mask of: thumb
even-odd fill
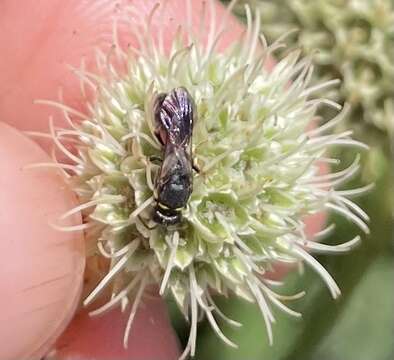
[[[41,162],[49,162],[49,158],[37,145],[14,129],[0,122],[0,253],[2,257],[0,264],[0,359],[14,360],[39,358],[44,355],[56,337],[63,331],[70,319],[78,302],[81,289],[84,264],[84,253],[82,235],[77,233],[60,233],[48,226],[48,222],[56,220],[58,216],[77,204],[74,195],[66,189],[62,178],[52,170],[42,169],[27,169],[26,165]],[[78,224],[81,220],[78,215],[68,225]]]

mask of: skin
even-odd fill
[[[0,339],[0,359],[39,359],[55,348],[56,359],[175,359],[180,353],[179,345],[170,324],[163,302],[157,296],[145,300],[136,316],[127,349],[123,349],[121,341],[126,319],[117,308],[99,318],[90,318],[85,310],[74,313],[79,300],[83,278],[84,252],[82,233],[60,233],[48,226],[48,221],[52,221],[76,204],[75,197],[56,173],[48,170],[26,170],[24,166],[36,162],[51,161],[45,153],[51,149],[49,143],[39,139],[42,149],[18,131],[4,124],[0,124],[0,185],[9,191],[0,193],[0,253],[4,255],[0,267]],[[119,43],[124,46],[135,41],[128,30],[120,9],[132,1],[90,0],[25,0],[22,5],[14,0],[2,0],[0,6],[0,120],[22,131],[48,131],[48,116],[53,116],[55,124],[66,126],[62,114],[52,108],[32,103],[36,99],[57,99],[58,89],[62,87],[64,103],[81,111],[85,110],[78,80],[66,65],[79,67],[83,58],[87,69],[95,71],[95,49],[99,48],[106,54],[112,45],[112,28],[114,16],[119,16]],[[186,5],[184,1],[168,0],[166,10],[162,18],[166,31],[165,43],[167,47],[179,24],[185,22]],[[231,17],[229,30],[225,33],[218,48],[224,48],[242,33],[244,27]],[[151,0],[134,0],[133,4],[142,16],[146,16],[157,1]],[[192,0],[193,28],[198,28],[202,1]],[[307,233],[311,234],[322,226],[323,216],[307,220]],[[224,9],[216,3],[216,19],[224,18]],[[78,225],[81,220],[78,215],[70,221]],[[157,22],[153,21],[152,36],[156,34]]]
[[[0,359],[22,359],[39,357],[46,349],[46,344],[53,342],[64,329],[76,308],[82,285],[84,264],[84,247],[82,233],[60,232],[47,225],[49,221],[54,223],[60,215],[77,204],[77,200],[65,184],[62,177],[57,173],[48,169],[26,169],[27,164],[50,161],[48,155],[33,142],[16,130],[4,124],[0,124],[0,185],[2,190],[0,196],[0,253],[4,255],[0,267]],[[62,225],[77,225],[82,221],[78,214]]]

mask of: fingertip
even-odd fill
[[[136,44],[137,40],[130,29],[130,24],[138,24],[142,18],[146,18],[157,3],[162,5],[152,24],[152,36],[157,37],[159,25],[164,29],[164,46],[169,47],[179,25],[190,26],[203,41],[207,41],[209,29],[214,21],[218,27],[226,16],[224,7],[215,1],[191,0],[191,24],[186,24],[187,1],[167,0],[136,0],[131,3],[138,11],[138,15],[134,18],[126,11],[131,2],[124,0],[78,1],[46,0],[38,2],[31,0],[24,0],[24,11],[20,10],[18,3],[11,0],[4,0],[1,6],[0,21],[2,28],[0,35],[0,53],[6,55],[0,57],[0,117],[20,130],[48,131],[48,116],[54,116],[55,124],[66,126],[62,112],[47,106],[34,104],[34,100],[41,99],[59,101],[59,89],[62,89],[64,103],[81,111],[86,110],[85,101],[81,93],[79,78],[70,70],[69,65],[79,69],[83,60],[87,70],[96,72],[96,50],[100,49],[103,54],[107,54],[114,41],[113,30],[115,17],[118,21],[120,45],[126,48],[128,44]],[[224,32],[217,48],[222,49],[226,47],[243,33],[244,27],[234,16],[228,16],[228,31]],[[200,28],[203,3],[214,5],[207,5],[206,24]]]
[[[62,332],[71,318],[78,303],[83,279],[84,260],[83,234],[59,232],[49,226],[49,222],[56,222],[60,214],[76,205],[75,197],[65,184],[63,178],[52,169],[25,169],[28,164],[51,161],[47,155],[34,143],[16,130],[0,122],[0,218],[0,255],[2,253],[0,277],[0,359],[14,360],[25,359],[38,359],[45,354],[58,335]],[[75,216],[67,225],[80,224],[80,216]]]
[[[99,316],[90,317],[86,309],[77,314],[70,325],[57,342],[54,353],[57,360],[92,359],[96,360],[115,359],[142,360],[146,359],[165,360],[176,360],[179,356],[179,346],[174,332],[171,328],[164,301],[157,297],[144,300],[138,310],[132,326],[127,349],[123,348],[123,339],[127,318],[127,313],[122,313],[118,307]]]

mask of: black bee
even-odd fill
[[[172,90],[168,93],[158,95],[154,103],[154,114],[156,125],[155,133],[163,147],[163,159],[159,173],[156,182],[156,206],[154,211],[153,220],[158,223],[164,225],[172,225],[180,222],[182,218],[181,212],[187,203],[192,191],[192,175],[193,163],[191,145],[193,125],[195,117],[194,104],[193,98],[185,88],[181,87]]]

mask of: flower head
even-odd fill
[[[109,271],[83,303],[90,304],[107,286],[112,288],[112,299],[92,314],[98,314],[116,305],[131,306],[125,337],[125,346],[136,310],[149,284],[158,284],[161,294],[171,294],[182,312],[190,321],[190,336],[183,357],[195,352],[197,321],[204,314],[217,335],[229,345],[235,346],[222,332],[217,322],[218,317],[234,325],[240,325],[225,316],[215,304],[211,296],[212,292],[226,296],[232,294],[258,304],[265,322],[269,338],[272,343],[273,305],[294,316],[301,316],[283,304],[264,274],[272,270],[274,263],[307,263],[321,275],[334,298],[340,294],[339,288],[329,274],[309,253],[314,251],[339,253],[349,250],[359,241],[359,237],[337,246],[324,245],[306,238],[303,219],[308,215],[330,209],[346,216],[367,233],[367,215],[346,197],[361,193],[363,189],[335,190],[358,171],[358,157],[351,166],[338,172],[324,175],[319,173],[319,162],[336,162],[324,155],[330,146],[365,146],[350,138],[350,131],[332,135],[329,130],[346,116],[346,109],[321,127],[309,129],[318,106],[331,106],[340,110],[340,105],[313,96],[314,92],[330,86],[332,82],[310,87],[312,70],[310,58],[301,59],[298,51],[292,52],[268,71],[264,66],[274,50],[281,46],[280,41],[268,46],[260,33],[259,14],[253,22],[250,15],[244,37],[221,52],[215,49],[227,23],[211,27],[207,42],[203,41],[187,27],[179,30],[168,52],[162,46],[162,32],[154,39],[149,32],[150,22],[159,9],[155,8],[148,18],[136,25],[137,18],[133,17],[133,26],[140,41],[139,46],[120,49],[115,31],[113,57],[98,55],[99,68],[105,69],[105,76],[94,75],[82,69],[75,69],[83,87],[92,85],[97,98],[88,105],[89,113],[82,114],[64,104],[48,102],[63,109],[71,129],[59,129],[51,126],[51,134],[57,146],[75,165],[59,163],[82,204],[62,217],[82,210],[85,223],[76,229],[83,229],[93,252],[109,259]],[[183,221],[173,226],[162,226],[152,221],[152,213],[156,204],[156,181],[161,164],[153,159],[163,159],[162,145],[156,136],[153,106],[157,94],[184,86],[194,99],[197,115],[192,138],[192,156],[199,171],[193,174],[193,192],[182,214]],[[121,70],[113,65],[113,61],[124,64]],[[75,144],[73,153],[65,144]],[[319,234],[330,230],[330,226]]]
[[[237,5],[237,13],[245,15],[244,4],[261,9],[263,30],[270,41],[283,33],[295,28],[300,30],[293,37],[293,42],[296,46],[300,46],[308,53],[316,52],[314,59],[318,66],[315,73],[319,79],[341,76],[342,85],[334,93],[338,102],[348,101],[352,107],[349,119],[359,125],[375,125],[379,130],[391,131],[394,127],[394,90],[392,84],[394,80],[394,69],[392,62],[394,55],[394,39],[393,35],[394,9],[392,2],[383,0],[360,1],[354,0],[347,1],[339,0],[274,1],[240,0]]]

